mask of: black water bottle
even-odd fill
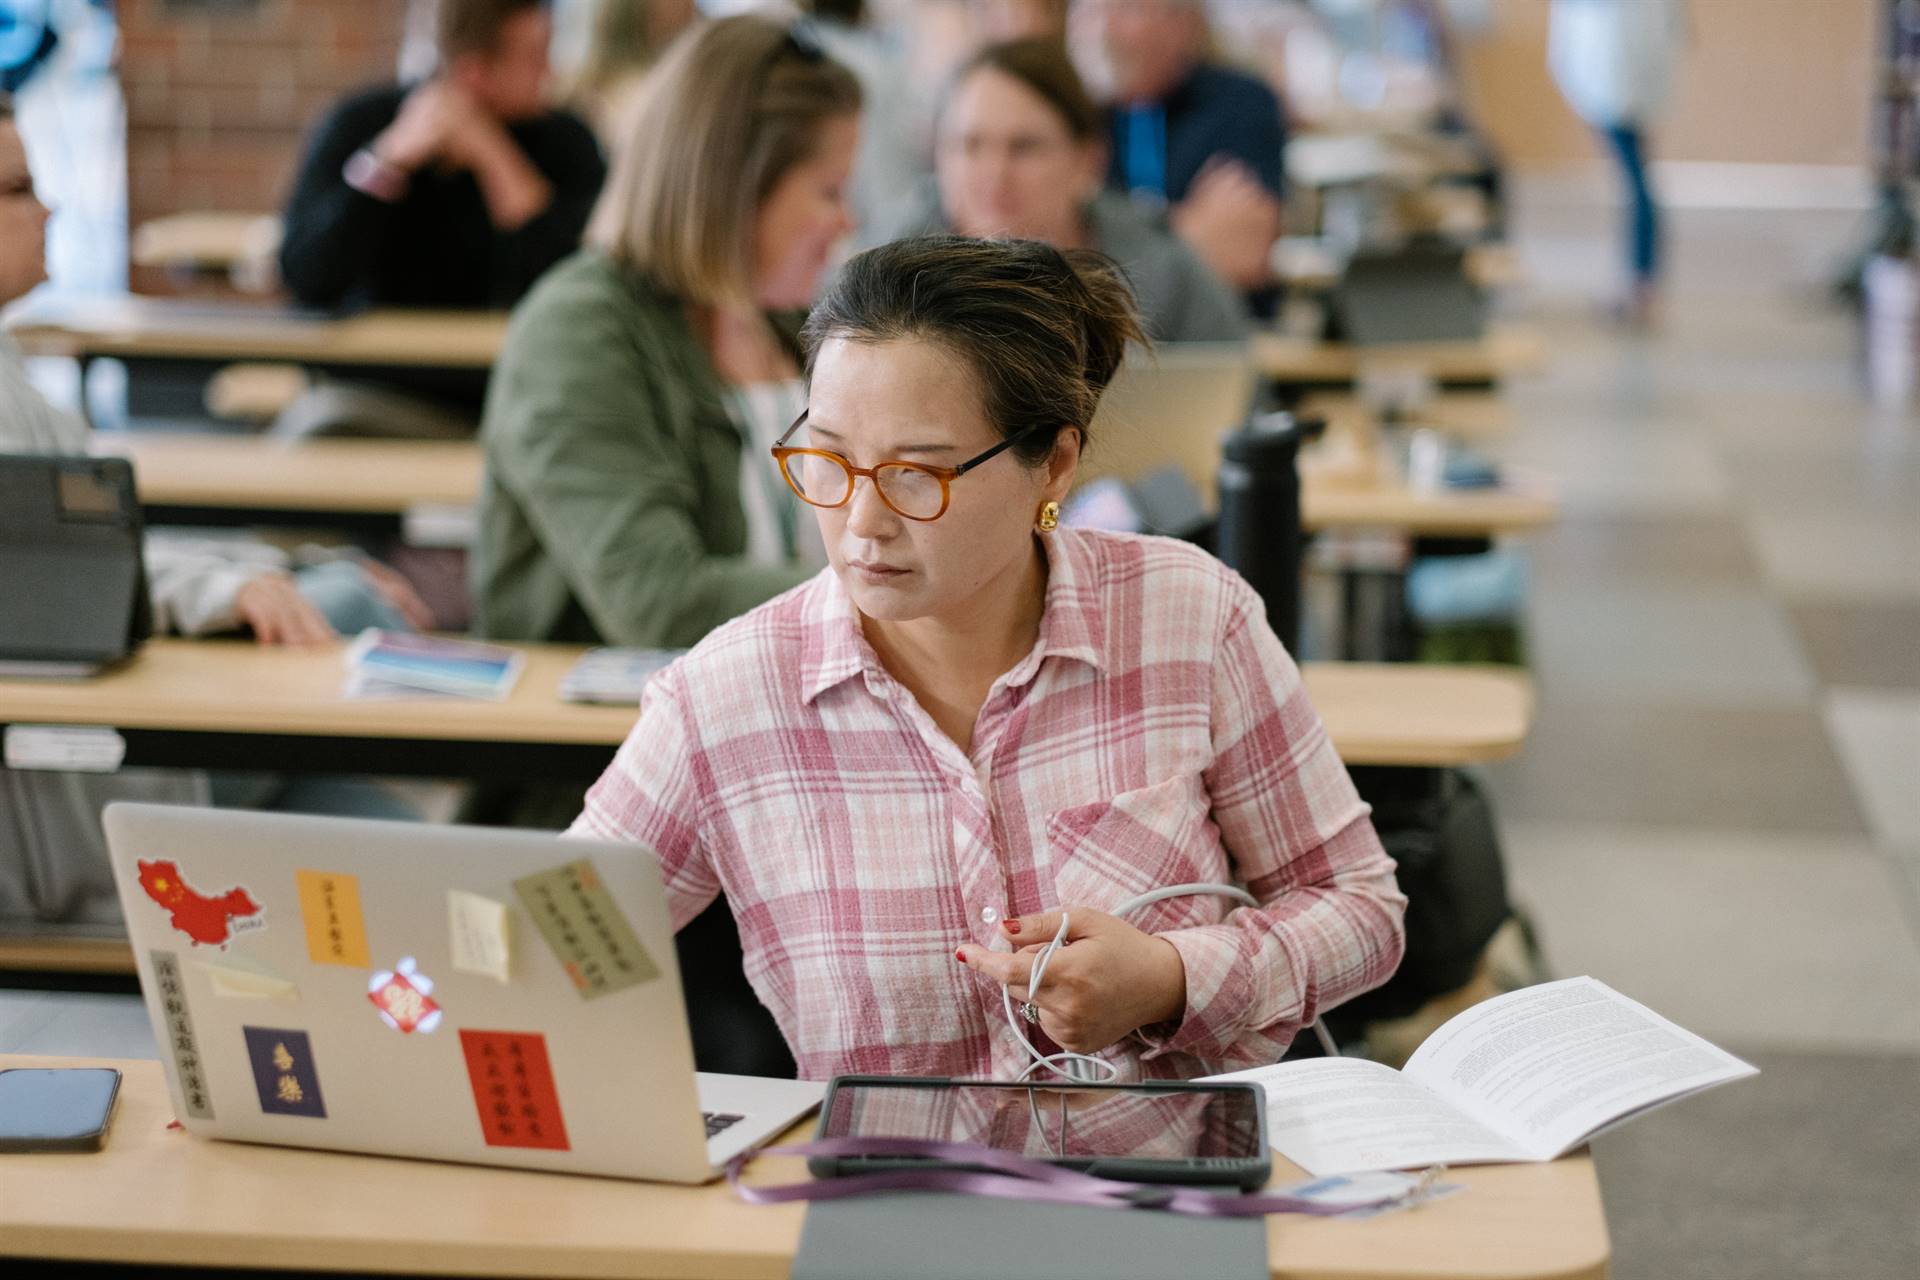
[[[1299,643],[1302,539],[1297,459],[1301,445],[1325,427],[1323,421],[1298,421],[1289,413],[1279,412],[1255,415],[1245,428],[1224,438],[1217,482],[1219,515],[1215,543],[1216,555],[1245,578],[1265,602],[1268,620],[1275,633],[1292,651]]]

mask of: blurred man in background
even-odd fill
[[[548,107],[550,20],[544,0],[441,0],[438,35],[441,69],[423,83],[362,91],[341,102],[311,135],[286,211],[280,272],[297,301],[314,306],[401,306],[441,308],[509,308],[546,269],[575,249],[606,170],[593,134],[578,117]],[[448,378],[398,378],[387,384],[439,403],[470,431],[484,393],[484,377]]]
[[[1271,249],[1282,228],[1284,122],[1277,98],[1259,79],[1208,62],[1204,0],[1073,0],[1068,37],[1080,71],[1096,94],[1109,104],[1110,184],[1143,202],[1163,205],[1173,229],[1220,275],[1263,311],[1271,309]]]

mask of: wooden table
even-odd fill
[[[1370,369],[1415,371],[1441,385],[1484,387],[1514,375],[1535,371],[1545,365],[1546,343],[1536,331],[1512,326],[1493,326],[1482,339],[1472,341],[1386,344],[1363,346],[1288,337],[1274,333],[1258,333],[1254,339],[1256,362],[1266,377],[1278,383],[1303,387],[1348,387]]]
[[[1385,412],[1356,392],[1313,392],[1302,398],[1294,410],[1302,417],[1327,419],[1330,432],[1343,430],[1372,432],[1389,425],[1413,428],[1431,428],[1468,441],[1506,436],[1516,428],[1510,404],[1504,397],[1494,392],[1448,391],[1421,399],[1405,407],[1393,407]]]
[[[0,680],[0,722],[111,727],[126,740],[125,766],[192,767],[409,776],[592,781],[602,771],[635,719],[635,708],[568,704],[558,698],[559,680],[585,649],[567,645],[523,645],[527,666],[509,698],[496,702],[457,699],[347,700],[339,695],[346,676],[342,645],[307,648],[269,647],[242,641],[155,639],[119,668],[86,681]]]
[[[512,777],[596,778],[634,722],[634,708],[568,704],[557,699],[558,680],[584,650],[567,645],[518,645],[529,656],[525,672],[507,700],[347,700],[338,696],[345,674],[340,647],[277,648],[236,641],[155,639],[123,667],[89,681],[0,680],[0,723],[110,726],[128,742],[124,765],[194,766],[438,776],[490,776],[489,765]],[[1351,765],[1438,767],[1502,759],[1518,751],[1530,727],[1533,691],[1525,676],[1503,668],[1306,663],[1305,684],[1343,758]]]
[[[1395,479],[1352,485],[1303,479],[1301,527],[1313,531],[1376,529],[1403,533],[1417,538],[1482,539],[1529,532],[1551,524],[1559,518],[1559,502],[1551,486],[1536,478],[1485,489],[1416,490]]]
[[[1322,238],[1313,236],[1288,236],[1276,241],[1272,254],[1272,265],[1275,277],[1290,289],[1319,293],[1331,290],[1339,281],[1343,268],[1343,257]],[[1464,257],[1464,269],[1468,279],[1483,289],[1495,291],[1518,285],[1525,277],[1517,252],[1510,245],[1491,243],[1469,246]]]
[[[424,507],[472,507],[480,490],[484,464],[479,446],[470,442],[328,439],[294,442],[262,437],[141,433],[96,434],[95,451],[129,457],[134,463],[138,494],[151,522],[183,524],[263,524],[311,522],[315,517],[339,523],[376,525],[390,532],[407,514]]]
[[[787,1275],[799,1242],[804,1205],[754,1206],[741,1202],[723,1183],[694,1188],[208,1141],[166,1127],[173,1115],[158,1062],[8,1057],[0,1066],[117,1066],[124,1074],[120,1109],[104,1152],[72,1155],[0,1155],[0,1250],[18,1256],[130,1264],[516,1276],[779,1278]],[[1448,1173],[1468,1191],[1409,1212],[1358,1222],[1274,1216],[1268,1225],[1270,1274],[1290,1280],[1465,1280],[1469,1278],[1603,1280],[1610,1245],[1593,1162],[1582,1153],[1549,1164],[1462,1168]],[[748,1172],[749,1181],[782,1182],[805,1176],[800,1160],[766,1157]],[[1275,1184],[1303,1177],[1288,1161],[1275,1156]],[[802,1121],[783,1140],[811,1135],[812,1121]]]
[[[376,366],[445,369],[490,369],[505,339],[506,315],[498,312],[378,310],[345,317],[266,306],[187,301],[126,295],[112,298],[54,298],[32,304],[16,317],[9,331],[27,354],[92,360],[101,357],[207,365],[252,361],[280,361],[327,370]]]
[[[134,266],[159,268],[174,272],[224,274],[243,287],[255,287],[273,278],[273,263],[283,234],[280,216],[269,213],[187,212],[153,218],[134,229],[130,257]]]
[[[140,499],[154,523],[221,524],[330,523],[395,532],[408,514],[424,506],[465,507],[477,498],[483,467],[479,446],[470,442],[326,440],[289,444],[257,437],[136,434],[103,437],[98,448],[133,458]],[[1309,468],[1302,480],[1302,525],[1307,530],[1380,526],[1420,535],[1491,536],[1534,528],[1557,519],[1557,502],[1547,488],[1414,492],[1394,479],[1356,481],[1350,476],[1318,475]],[[1218,441],[1182,440],[1171,433],[1152,442],[1153,464],[1181,460],[1202,493],[1210,493]],[[1129,480],[1126,441],[1104,441],[1093,459]]]

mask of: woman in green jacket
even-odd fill
[[[823,274],[833,245],[852,227],[844,196],[857,139],[860,90],[850,73],[824,56],[806,29],[742,15],[689,31],[670,48],[644,91],[586,234],[586,247],[548,272],[517,309],[491,383],[482,429],[486,466],[473,568],[478,630],[494,638],[680,647],[811,575],[825,559],[766,460],[766,450],[805,404],[793,333]]]

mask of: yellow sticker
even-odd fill
[[[447,894],[452,965],[455,970],[488,976],[504,984],[510,980],[511,948],[510,918],[505,904],[462,890],[449,890]]]
[[[371,967],[356,875],[300,869],[296,873],[310,957],[314,963],[366,968]]]

